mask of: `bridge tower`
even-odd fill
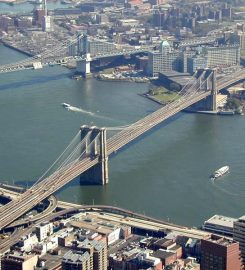
[[[205,91],[209,91],[210,95],[205,99],[193,105],[192,108],[198,111],[214,111],[214,113],[217,109],[217,89],[216,74],[216,70],[214,69],[198,69],[196,78],[199,80],[200,84],[200,88]]]
[[[212,111],[216,111],[217,109],[217,79],[216,77],[217,73],[216,69],[213,69],[212,71],[212,75],[211,79],[212,81],[211,96],[212,100],[211,98],[211,109]]]
[[[216,74],[216,70],[214,69],[207,69],[206,71],[205,69],[206,75],[205,74],[206,79],[205,90],[208,91],[210,91],[210,96],[208,96],[206,100],[206,104],[205,109],[209,111],[214,111],[214,113],[217,109],[217,89]]]
[[[87,35],[86,35],[82,34],[84,35],[79,35],[77,38],[77,47],[78,55],[83,55],[89,53],[89,44]]]
[[[78,74],[79,73],[82,74],[85,78],[91,75],[90,68],[90,63],[92,60],[89,53],[87,53],[85,58],[81,60],[77,61],[77,66],[76,70]]]
[[[80,127],[81,135],[81,139],[83,142],[81,149],[81,151],[86,153],[86,156],[89,156],[91,160],[98,159],[99,161],[97,164],[85,172],[80,176],[80,184],[100,185],[104,185],[108,183],[108,160],[106,140],[106,129],[104,128],[93,127],[85,126]]]

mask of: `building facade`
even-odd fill
[[[238,220],[234,222],[234,229],[233,236],[234,240],[239,242],[241,254],[242,261],[245,266],[245,216],[243,216],[238,219]]]
[[[210,68],[226,66],[239,65],[240,61],[240,46],[238,45],[230,45],[232,46],[227,46],[209,47],[205,47],[204,50],[205,55],[206,53],[207,59],[207,66]]]
[[[160,48],[159,52],[150,52],[148,55],[148,63],[147,72],[149,76],[154,77],[158,77],[158,74],[163,72],[175,70],[179,70],[180,62],[180,56],[179,52],[172,49],[167,41],[163,41],[160,46]]]
[[[201,270],[239,270],[243,269],[241,263],[240,256],[239,243],[219,236],[212,235],[210,239],[205,240],[201,240]]]

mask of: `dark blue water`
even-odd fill
[[[78,181],[74,181],[64,188],[58,195],[63,200],[92,204],[93,203],[111,204],[127,208],[156,217],[167,219],[177,223],[197,226],[210,216],[214,214],[222,214],[236,217],[244,214],[245,176],[244,160],[245,156],[244,138],[245,132],[245,117],[241,116],[228,117],[181,113],[149,134],[128,147],[109,160],[109,170],[110,184],[104,187],[98,186],[79,187]],[[158,105],[138,95],[146,91],[149,85],[143,84],[102,82],[91,79],[84,81],[76,81],[71,79],[71,71],[61,67],[51,67],[40,70],[31,70],[5,74],[0,74],[0,179],[9,183],[22,181],[26,185],[39,177],[57,157],[83,124],[88,124],[102,126],[118,126],[131,123],[157,109]],[[0,62],[5,63],[20,59],[24,56],[0,45]],[[214,183],[209,180],[210,174],[216,169],[224,165],[230,165],[231,173]],[[84,112],[68,112],[60,104],[65,102],[81,108]]]

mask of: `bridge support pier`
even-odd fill
[[[77,61],[77,65],[76,72],[82,74],[83,78],[84,76],[85,78],[90,76],[91,74],[90,68],[91,58],[89,53],[87,53],[86,56],[86,58],[81,60]]]
[[[81,126],[81,139],[83,142],[81,151],[86,153],[92,159],[98,158],[99,160],[98,164],[97,164],[88,170],[83,173],[80,177],[80,182],[83,186],[84,184],[91,185],[105,185],[109,182],[108,175],[108,159],[106,141],[106,129],[104,128],[98,129],[100,128],[95,127]]]

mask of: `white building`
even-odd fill
[[[42,21],[42,30],[45,32],[49,32],[53,31],[53,24],[51,16],[43,16]]]
[[[36,234],[30,234],[25,236],[19,241],[18,246],[19,246],[21,251],[24,252],[30,252],[33,248],[38,242],[38,239]]]
[[[53,234],[53,224],[48,222],[44,222],[46,223],[42,223],[37,227],[36,228],[36,233],[39,241],[43,241],[45,239],[49,236]]]
[[[42,242],[37,244],[33,247],[33,251],[41,256],[45,255],[47,252],[55,249],[58,247],[58,236],[53,236],[55,237],[50,237],[50,238]]]
[[[150,52],[148,55],[148,64],[147,68],[148,72],[148,75],[152,77],[158,77],[158,73],[163,73],[167,71],[178,70],[179,68],[179,52],[173,50],[173,49],[168,42],[169,41],[162,41],[160,47],[160,51],[158,52]]]

